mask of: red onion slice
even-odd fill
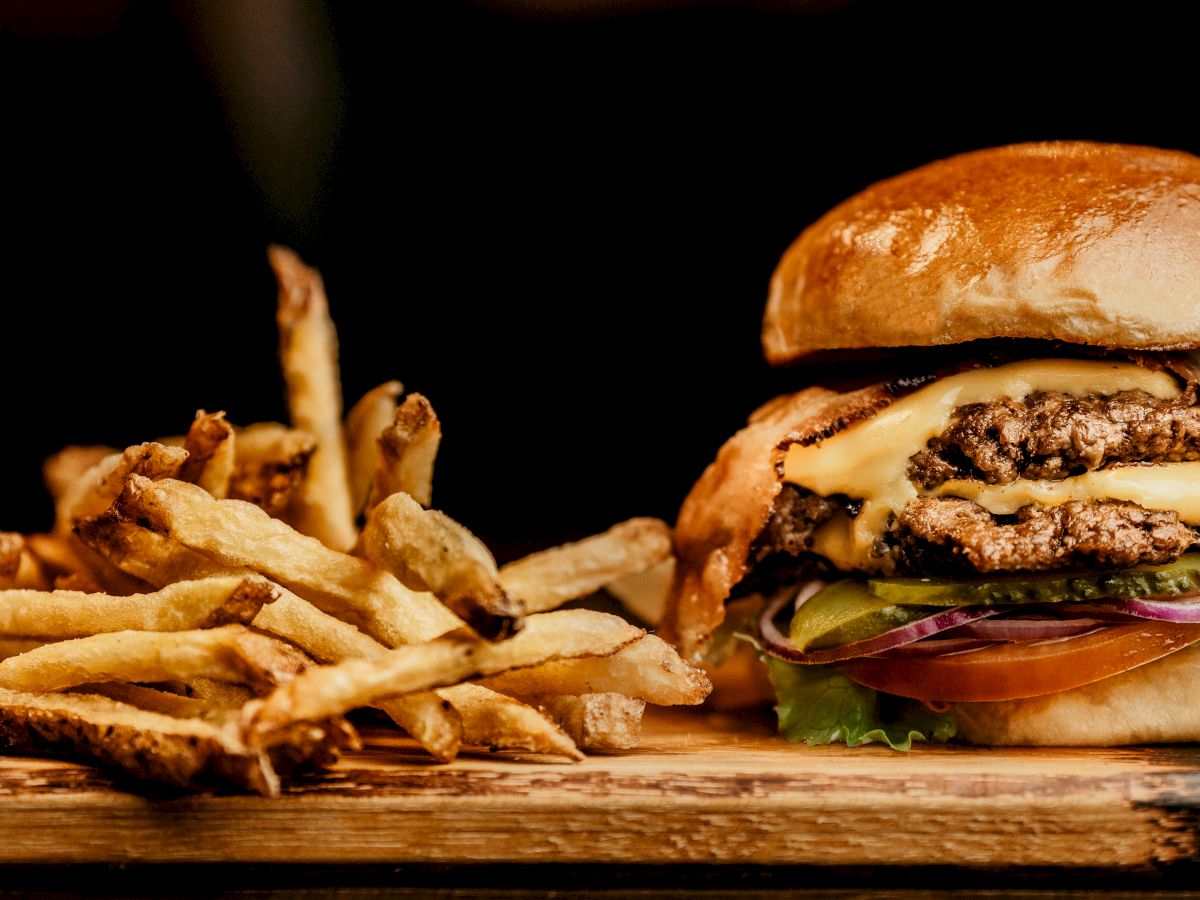
[[[771,655],[789,662],[804,664],[825,664],[878,653],[911,643],[948,629],[993,616],[1007,610],[987,607],[964,607],[947,609],[867,639],[837,648],[809,651],[801,651],[777,627],[774,620],[780,611],[795,597],[809,598],[815,593],[810,583],[803,586],[797,596],[785,591],[765,608],[760,619],[764,650]]]
[[[1181,624],[1200,624],[1200,600],[1195,599],[1185,600],[1154,598],[1132,598],[1112,602],[1111,607],[1113,611],[1138,618],[1171,622]]]
[[[1043,639],[1070,637],[1089,631],[1105,623],[1096,618],[1055,619],[1004,618],[967,624],[956,630],[956,635],[994,641],[1045,640]]]

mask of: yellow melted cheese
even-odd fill
[[[922,493],[963,496],[966,484],[978,493],[970,497],[990,509],[989,502],[1021,505],[1022,490],[1041,491],[1040,497],[1023,501],[1051,503],[1108,497],[1133,500],[1151,508],[1179,509],[1182,495],[1196,492],[1190,484],[1165,507],[1142,501],[1143,497],[1166,497],[1186,482],[1196,483],[1197,468],[1179,469],[1171,488],[1169,475],[1156,482],[1132,472],[1170,472],[1191,464],[1119,468],[1054,482],[1019,482],[998,488],[967,481],[950,482],[933,492],[921,492],[907,477],[908,458],[926,447],[929,440],[945,431],[957,406],[1008,397],[1019,401],[1035,391],[1059,392],[1079,397],[1091,395],[1107,396],[1129,390],[1142,390],[1162,400],[1178,397],[1181,388],[1170,374],[1122,362],[1087,360],[1033,360],[966,372],[938,380],[901,399],[878,414],[812,446],[792,445],[784,457],[784,480],[825,496],[840,494],[863,500],[861,511],[854,520],[839,515],[814,534],[814,549],[842,568],[878,569],[881,560],[871,552],[875,543],[888,529],[895,514]],[[1105,492],[1109,489],[1127,491],[1128,497]],[[990,491],[1009,490],[1003,499]],[[1104,472],[1124,473],[1121,478]]]

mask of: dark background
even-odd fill
[[[682,496],[721,442],[759,402],[808,378],[803,370],[769,372],[761,360],[757,334],[771,268],[793,237],[823,210],[874,180],[963,149],[1030,139],[1090,137],[1200,150],[1194,33],[1171,7],[1143,3],[1110,13],[1093,4],[758,3],[753,5],[664,3],[462,4],[447,2],[325,5],[271,0],[250,4],[0,2],[4,246],[0,529],[46,528],[51,513],[39,479],[40,460],[66,442],[125,444],[185,429],[195,408],[226,409],[234,422],[285,417],[265,244],[288,242],[323,269],[340,334],[347,401],[392,376],[431,397],[445,425],[434,502],[506,549],[589,533],[635,513],[672,517]]]

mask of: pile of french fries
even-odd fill
[[[343,419],[336,336],[320,276],[290,251],[275,246],[268,254],[279,285],[278,320],[291,426],[265,422],[237,429],[220,413],[198,412],[186,435],[125,448],[71,446],[46,461],[43,474],[56,507],[55,526],[49,534],[0,534],[0,748],[9,752],[66,753],[141,778],[187,787],[224,784],[275,796],[293,770],[328,765],[362,741],[345,715],[364,706],[380,710],[438,761],[452,761],[464,746],[581,759],[583,748],[622,749],[637,746],[644,704],[699,704],[710,691],[708,679],[663,641],[615,615],[559,606],[609,585],[634,585],[670,565],[670,530],[657,519],[633,519],[602,534],[498,567],[488,549],[462,525],[429,506],[441,425],[429,401],[391,381],[368,392]]]

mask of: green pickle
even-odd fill
[[[1188,553],[1169,565],[1152,567],[1142,567],[1099,574],[1065,573],[1029,574],[968,579],[934,578],[876,578],[868,581],[869,592],[883,603],[911,606],[1005,605],[1027,603],[1048,603],[1064,601],[1086,601],[1180,594],[1200,588],[1200,553]]]
[[[789,637],[794,644],[804,651],[839,647],[866,639],[925,617],[937,611],[936,607],[931,609],[909,604],[899,605],[874,595],[863,582],[844,580],[827,586],[806,601],[792,618]]]

